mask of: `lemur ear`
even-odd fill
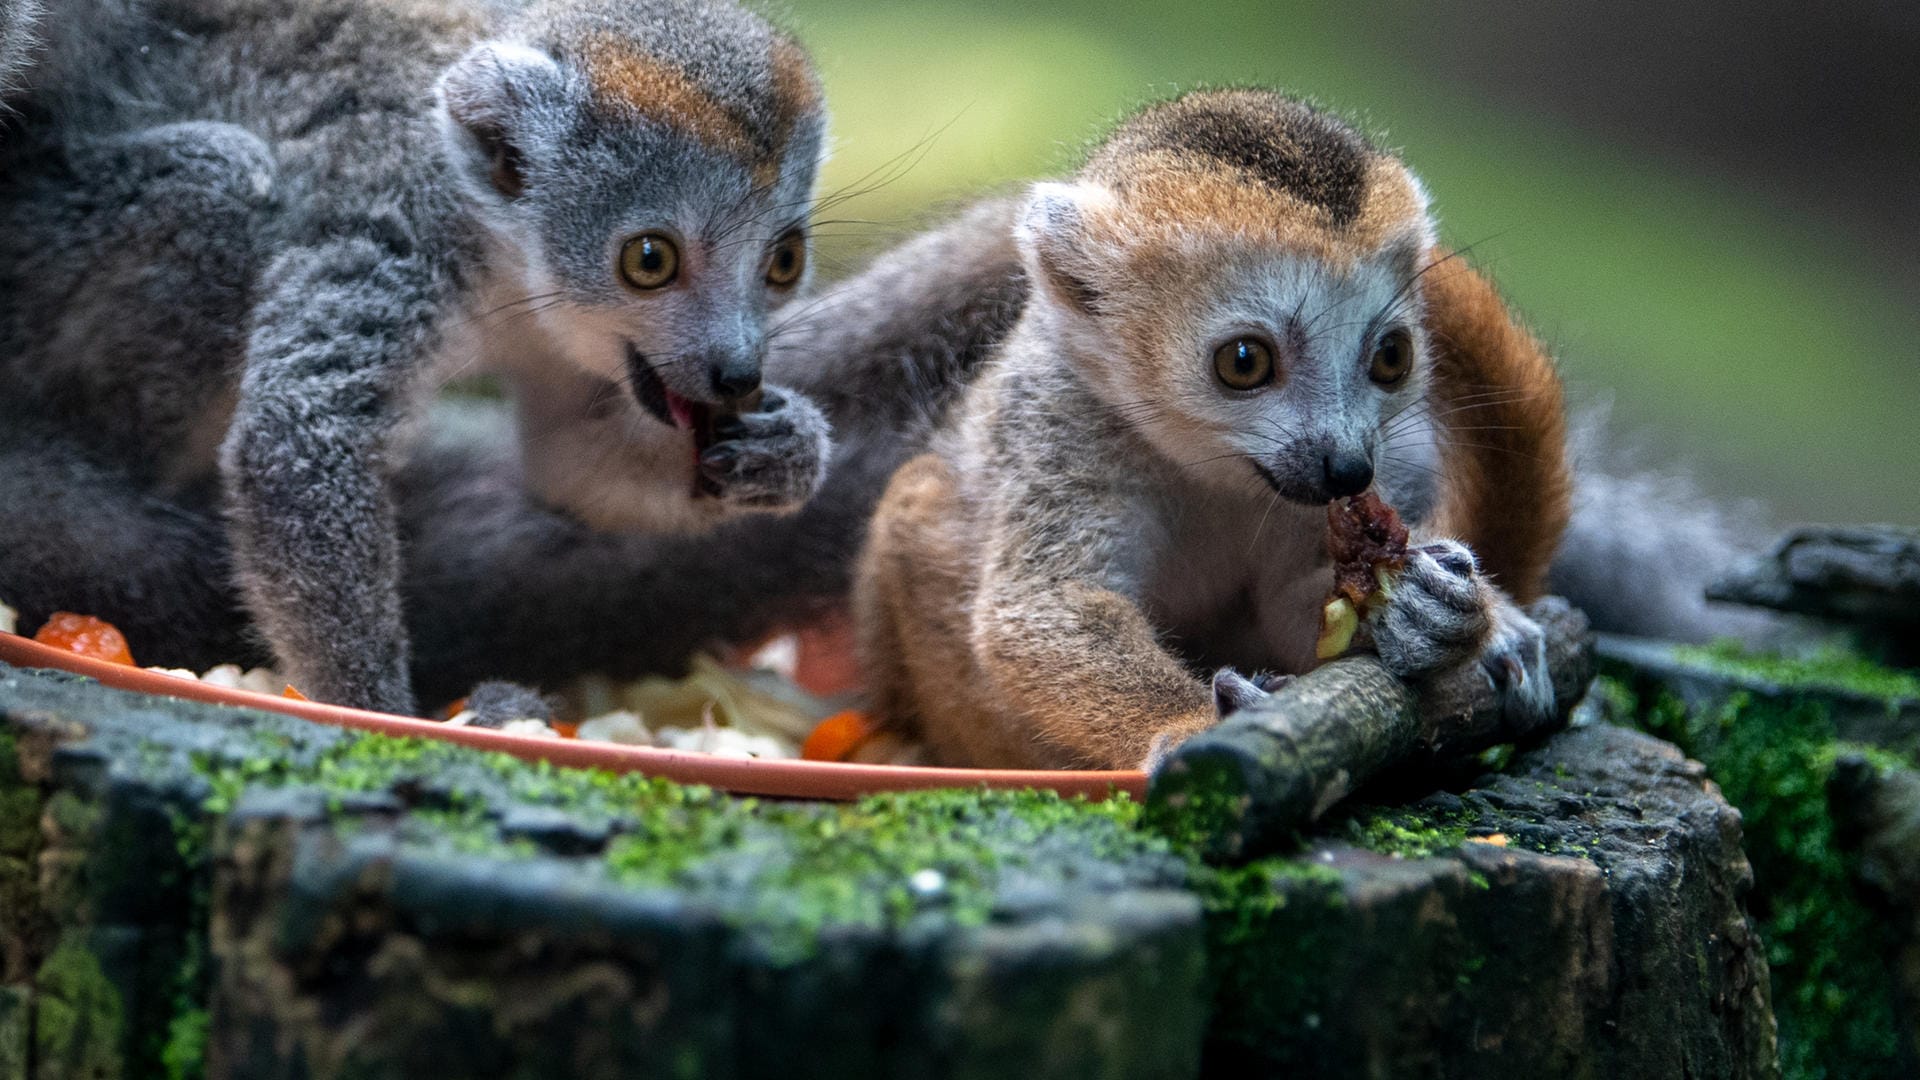
[[[439,82],[439,98],[456,159],[465,163],[471,173],[484,178],[485,185],[506,199],[515,199],[525,190],[524,151],[516,140],[516,122],[525,106],[544,88],[557,85],[562,76],[558,65],[548,55],[526,46],[504,42],[486,42],[472,48],[448,69]]]
[[[1028,203],[1016,228],[1016,236],[1029,276],[1061,302],[1082,313],[1093,314],[1102,298],[1092,274],[1095,264],[1086,250],[1086,212],[1111,200],[1112,196],[1106,189],[1095,185],[1044,182],[1033,185]]]

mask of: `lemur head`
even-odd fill
[[[647,411],[665,423],[688,428],[702,409],[743,399],[760,385],[766,314],[794,294],[807,273],[809,211],[825,128],[819,86],[807,56],[798,45],[743,9],[706,0],[661,0],[643,5],[610,0],[566,0],[534,6],[504,38],[476,45],[444,74],[439,87],[441,127],[462,196],[523,279],[530,307],[561,338],[569,361],[629,388]]]
[[[1040,286],[1044,316],[1093,392],[1169,456],[1186,463],[1208,462],[1195,475],[1235,485],[1265,484],[1292,501],[1315,504],[1362,490],[1371,482],[1381,432],[1389,419],[1418,399],[1426,370],[1418,276],[1433,240],[1424,191],[1405,167],[1341,122],[1299,102],[1265,90],[1200,91],[1150,107],[1119,127],[1071,182],[1037,184],[1019,230],[1028,273]]]

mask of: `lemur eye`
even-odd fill
[[[784,234],[776,241],[765,279],[769,284],[781,288],[790,287],[800,279],[806,264],[806,238],[802,231],[795,229]]]
[[[1411,370],[1413,363],[1413,348],[1410,334],[1405,329],[1396,329],[1389,332],[1376,346],[1371,359],[1369,373],[1371,379],[1378,384],[1389,387],[1402,381]]]
[[[1243,391],[1256,389],[1271,381],[1274,373],[1273,356],[1270,347],[1262,341],[1251,338],[1240,338],[1226,343],[1215,351],[1213,359],[1215,372],[1220,381],[1229,388]]]
[[[651,290],[663,287],[675,279],[679,266],[679,252],[673,241],[663,235],[650,233],[633,237],[626,242],[621,252],[619,269],[623,278],[636,289]]]

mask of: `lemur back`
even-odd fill
[[[1551,707],[1537,629],[1493,583],[1534,595],[1568,511],[1558,383],[1548,360],[1468,267],[1436,249],[1423,191],[1402,165],[1329,116],[1273,93],[1229,91],[1195,94],[1143,111],[1098,149],[1072,183],[1038,185],[1017,228],[1034,290],[1020,321],[931,453],[897,474],[873,521],[855,600],[879,712],[947,763],[1135,767],[1262,690],[1228,667],[1209,685],[1194,673],[1229,665],[1289,674],[1310,667],[1319,608],[1331,580],[1323,548],[1324,503],[1380,481],[1390,491],[1419,491],[1406,474],[1437,468],[1429,521],[1488,548],[1484,570],[1466,544],[1431,534],[1372,632],[1384,660],[1409,677],[1498,677],[1520,711]],[[1492,425],[1515,428],[1497,442],[1448,434]]]

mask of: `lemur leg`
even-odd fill
[[[1136,600],[1105,584],[1124,576],[1099,563],[1103,554],[1125,550],[1113,540],[1129,528],[1125,511],[1075,518],[1071,538],[1058,535],[1059,522],[998,522],[1005,528],[981,529],[959,516],[952,466],[929,454],[900,469],[883,499],[864,564],[861,622],[889,622],[889,634],[868,634],[868,649],[898,645],[897,662],[869,657],[877,698],[919,723],[918,733],[941,760],[976,765],[1043,767],[1134,768],[1216,721],[1212,693],[1163,647]],[[977,586],[970,597],[964,585],[971,560],[981,567]],[[1010,496],[1011,505],[1045,505],[1044,495]]]
[[[0,330],[9,395],[0,427],[0,596],[19,608],[27,630],[58,609],[98,615],[121,627],[141,663],[197,668],[266,659],[240,609],[220,519],[213,458],[244,318],[254,215],[269,194],[272,171],[264,143],[236,126],[212,123],[180,123],[79,142],[16,181],[0,211]]]
[[[330,238],[283,252],[266,272],[271,288],[256,308],[238,405],[220,454],[237,570],[247,605],[290,680],[312,698],[405,714],[414,709],[399,591],[400,548],[388,478],[396,426],[437,339],[439,313],[449,308],[457,284],[439,260],[454,258],[446,237],[417,237],[396,217],[384,216],[376,202],[362,220],[329,222]]]
[[[125,633],[138,663],[201,670],[224,662],[257,663],[265,656],[249,633],[230,579],[227,551],[212,485],[162,498],[122,465],[101,458],[56,427],[25,417],[0,415],[0,577],[0,599],[19,609],[23,630],[30,633],[54,611],[69,610],[106,618]]]

